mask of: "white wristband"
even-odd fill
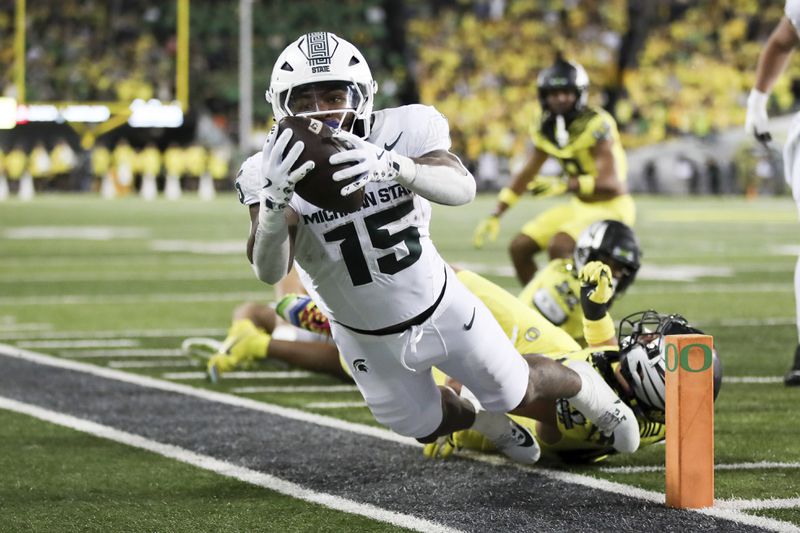
[[[748,99],[748,106],[766,109],[768,103],[769,97],[769,93],[762,92],[755,88],[753,88],[749,94]]]

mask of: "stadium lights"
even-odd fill
[[[69,104],[65,105],[43,104],[30,104],[16,106],[16,124],[22,124],[30,122],[57,122],[59,123],[68,122],[101,123],[107,121],[111,115],[110,109],[104,105],[91,105]]]
[[[82,123],[93,123],[97,124],[106,122],[114,116],[125,116],[129,114],[128,121],[129,126],[140,128],[155,127],[179,127],[183,124],[184,116],[180,104],[176,102],[165,104],[155,98],[148,101],[136,99],[127,108],[116,104],[105,104],[101,103],[85,104],[52,103],[18,104],[14,98],[0,97],[0,129],[12,129],[17,125],[31,122]]]
[[[154,99],[147,101],[140,99],[136,99],[130,104],[131,115],[128,120],[128,124],[133,127],[180,127],[183,123],[183,112],[179,103],[163,104],[161,101]]]

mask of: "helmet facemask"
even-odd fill
[[[662,315],[652,309],[630,315],[621,320],[618,333],[620,341],[620,373],[627,382],[631,390],[641,414],[650,420],[663,423],[664,418],[666,394],[665,373],[665,339],[666,335],[687,334],[703,334],[700,330],[691,326],[685,318],[678,314]],[[716,350],[713,348],[714,396],[715,400],[719,391],[722,377],[722,368]]]
[[[318,119],[334,129],[343,128],[352,131],[356,117],[363,115],[366,101],[363,88],[353,82],[335,81],[328,81],[299,85],[291,88],[278,95],[277,105],[281,107],[287,116],[304,116]]]

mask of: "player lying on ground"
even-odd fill
[[[552,323],[565,331],[579,343],[585,345],[583,329],[583,312],[580,302],[581,283],[578,276],[581,269],[591,261],[601,261],[611,268],[614,297],[608,302],[609,307],[633,282],[640,267],[642,254],[636,235],[630,227],[621,222],[613,220],[604,220],[593,223],[581,233],[577,241],[575,252],[571,258],[551,260],[519,294],[518,298],[524,303],[541,314]]]
[[[588,363],[635,412],[640,430],[640,448],[663,441],[665,437],[665,378],[664,337],[672,334],[703,333],[690,325],[681,315],[664,315],[651,310],[630,315],[621,321],[618,344],[610,339],[592,345],[586,349],[550,356],[566,364],[576,360]],[[562,399],[531,411],[527,416],[509,415],[512,419],[532,432],[539,443],[543,454],[573,463],[598,463],[616,452],[605,435],[567,400]],[[447,458],[459,449],[487,452],[493,451],[493,445],[478,433],[468,430],[455,433],[425,446],[424,453],[426,457]],[[597,329],[609,331],[610,316],[606,313],[599,321],[585,320],[586,337],[595,343]],[[714,353],[714,398],[716,399],[722,381],[722,367],[715,348]],[[584,298],[582,302],[592,317],[594,305]],[[459,384],[448,379],[446,383],[458,390]]]
[[[210,376],[217,376],[238,368],[250,367],[258,360],[268,357],[281,360],[306,369],[322,371],[341,378],[360,368],[349,368],[341,357],[333,344],[300,342],[289,343],[271,339],[268,332],[273,328],[275,311],[265,305],[245,304],[235,310],[233,326],[219,353],[209,359],[207,367]],[[460,281],[487,306],[519,353],[540,355],[525,355],[527,359],[535,361],[545,357],[555,359],[580,350],[580,346],[563,331],[553,325],[539,314],[528,308],[506,291],[477,274],[467,271],[458,271],[457,276]],[[278,304],[277,310],[280,315],[296,326],[324,335],[327,321],[307,296],[288,296]],[[586,361],[576,359],[568,362],[568,366],[595,382],[599,391],[616,395]],[[437,383],[444,384],[445,376],[440,372],[436,372]],[[610,296],[610,282],[606,281],[609,287],[603,290]],[[608,434],[603,441],[608,445],[611,439]],[[611,337],[615,333],[611,327]]]

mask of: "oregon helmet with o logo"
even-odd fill
[[[588,263],[592,261],[600,261],[612,268],[615,282],[615,295],[624,292],[633,281],[640,267],[642,253],[636,236],[632,229],[624,223],[613,220],[602,220],[592,224],[581,233],[577,241],[573,257],[577,273]]]
[[[546,98],[550,92],[558,90],[573,90],[576,94],[576,101],[574,110],[581,110],[586,106],[588,95],[589,77],[585,70],[580,64],[558,57],[553,65],[547,68],[540,73],[537,79],[538,96],[543,110],[548,109]]]
[[[690,325],[685,318],[678,314],[663,315],[653,310],[633,314],[621,320],[619,333],[620,345],[620,372],[631,388],[639,406],[645,412],[654,410],[661,413],[665,411],[666,396],[665,375],[665,336],[680,334],[702,334],[702,331]],[[718,396],[722,378],[722,367],[715,347],[712,351],[712,362],[714,377],[714,399]]]

